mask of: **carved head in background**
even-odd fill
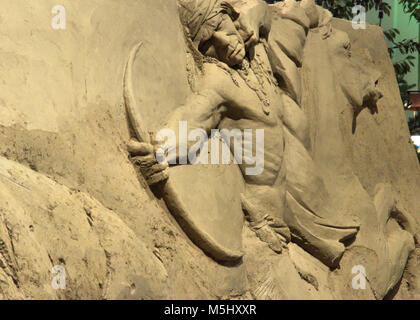
[[[239,14],[229,3],[219,0],[178,0],[182,24],[187,27],[191,40],[198,50],[204,55],[215,58],[231,66],[239,65],[245,57],[245,46],[243,38],[236,28],[234,22],[238,19]]]
[[[342,89],[347,98],[350,102],[354,110],[355,118],[364,108],[368,108],[372,114],[378,113],[377,102],[383,95],[378,88],[379,80],[381,76],[380,72],[376,69],[374,63],[367,58],[356,57],[357,53],[353,53],[351,49],[351,42],[346,32],[335,29],[333,34],[329,39],[330,50],[332,50],[333,64]]]

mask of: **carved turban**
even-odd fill
[[[235,11],[229,3],[221,0],[178,0],[181,21],[187,28],[192,41],[198,47],[201,43],[210,39],[216,30],[222,20],[223,14],[228,14],[234,22],[239,17],[239,13]]]

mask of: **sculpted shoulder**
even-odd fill
[[[203,66],[203,72],[202,76],[198,79],[198,83],[200,88],[214,90],[218,92],[223,92],[225,88],[230,88],[231,86],[235,86],[234,80],[232,78],[232,74],[236,81],[239,80],[237,75],[235,75],[235,71],[226,66],[226,70],[225,70],[214,63],[205,63]]]

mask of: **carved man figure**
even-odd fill
[[[263,38],[268,35],[269,25],[265,24],[260,25],[261,34],[257,34],[251,27],[252,23],[246,24],[231,5],[220,0],[179,0],[181,21],[187,30],[192,53],[200,69],[195,77],[193,87],[194,94],[189,98],[187,103],[174,111],[166,127],[178,133],[179,121],[187,121],[189,130],[199,128],[204,129],[209,134],[213,128],[232,130],[239,129],[264,130],[264,170],[258,175],[248,175],[246,169],[250,167],[246,162],[239,165],[246,183],[246,190],[242,197],[242,204],[253,231],[276,252],[281,252],[283,245],[293,237],[307,250],[331,267],[336,267],[345,249],[343,240],[354,237],[358,229],[357,225],[354,221],[346,223],[330,205],[330,197],[321,178],[317,175],[315,167],[307,149],[308,133],[300,122],[302,110],[295,110],[297,117],[284,117],[285,102],[289,99],[278,87],[274,78],[267,53],[268,48]],[[151,154],[155,148],[150,145],[132,140],[128,149],[151,185],[158,182],[166,175],[161,175],[168,165],[157,162]],[[259,14],[253,15],[267,20],[267,5],[262,1],[256,1]],[[189,155],[181,152],[189,148],[179,148],[180,141],[168,147],[178,149],[176,157],[186,159]],[[286,169],[285,147],[288,161],[295,161],[301,166],[290,172]],[[255,150],[255,142],[243,143],[244,152]],[[312,190],[309,195],[305,195],[305,190]]]

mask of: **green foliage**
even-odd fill
[[[420,21],[420,2],[417,0],[399,0],[399,3],[403,5],[404,11],[405,13],[409,13],[410,14],[410,18],[413,18],[417,20],[418,21]]]
[[[391,7],[388,3],[380,1],[372,0],[361,1],[349,0],[316,0],[317,4],[327,9],[333,13],[334,17],[343,18],[343,19],[352,20],[354,16],[352,12],[352,8],[357,4],[363,5],[367,10],[374,9],[378,11],[383,11],[385,15],[390,15],[391,11]]]

